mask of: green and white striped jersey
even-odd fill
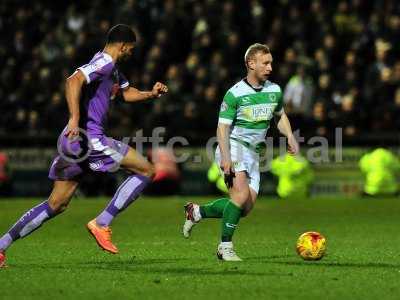
[[[264,141],[271,120],[275,114],[280,115],[283,111],[282,93],[281,88],[277,84],[267,81],[257,90],[250,86],[245,79],[243,79],[230,88],[225,95],[220,108],[219,117],[219,123],[226,124],[231,124],[231,129],[230,138],[239,142],[247,146],[251,145],[255,149],[259,143]]]

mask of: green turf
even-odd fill
[[[107,199],[87,200],[74,200],[66,213],[49,222],[31,236],[16,243],[7,251],[9,268],[0,271],[0,299],[192,299],[322,299],[398,299],[400,294],[399,280],[400,276],[400,199],[354,199],[336,198],[293,200],[259,200],[255,209],[250,216],[242,220],[234,239],[237,252],[245,260],[240,263],[221,263],[216,258],[215,253],[220,227],[219,220],[206,220],[196,227],[190,240],[183,239],[180,233],[183,216],[184,198],[151,199],[144,198],[134,204],[115,221],[113,228],[113,237],[120,250],[120,254],[113,256],[100,251],[92,238],[88,235],[83,225],[105,205]],[[328,239],[328,255],[318,262],[304,262],[294,252],[296,238],[303,232],[310,230],[321,231]],[[5,231],[18,216],[37,201],[0,201],[0,232]],[[207,198],[196,199],[203,203]]]

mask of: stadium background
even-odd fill
[[[334,129],[343,128],[343,162],[336,163],[331,149],[329,162],[314,165],[317,175],[312,190],[312,194],[360,194],[363,179],[357,164],[362,154],[379,146],[388,146],[398,153],[400,100],[400,4],[396,1],[212,1],[95,1],[90,2],[22,1],[2,1],[0,27],[2,42],[0,46],[1,77],[0,94],[0,148],[8,157],[8,171],[12,180],[8,195],[23,196],[46,195],[50,188],[47,171],[55,150],[57,136],[67,122],[67,109],[64,97],[64,80],[78,66],[87,62],[95,52],[102,48],[107,30],[115,23],[126,23],[135,28],[140,38],[133,60],[121,67],[132,84],[143,89],[149,89],[156,80],[166,82],[170,91],[168,95],[159,100],[131,105],[116,102],[112,109],[108,134],[116,137],[133,136],[139,130],[149,136],[154,127],[166,127],[165,141],[174,136],[183,136],[189,140],[190,146],[187,151],[204,156],[203,148],[210,137],[214,136],[220,102],[226,90],[245,74],[243,55],[248,45],[256,41],[269,44],[274,58],[274,69],[271,80],[278,83],[287,95],[286,110],[293,125],[307,140],[314,136],[327,137],[330,146],[335,146]],[[180,166],[183,180],[179,194],[214,193],[207,181],[206,172],[210,162],[203,159],[201,164],[190,160]],[[108,189],[98,191],[89,188],[83,191],[84,195],[112,194],[117,182],[106,176]],[[266,172],[261,191],[265,193],[273,193],[276,181]],[[303,76],[301,82],[295,80],[296,76]],[[274,128],[269,135],[278,136]],[[309,145],[302,145],[304,151]]]

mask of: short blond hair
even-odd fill
[[[261,52],[265,54],[271,53],[269,48],[266,44],[256,43],[251,45],[250,45],[248,49],[246,51],[244,57],[244,61],[247,68],[248,66],[248,61],[252,59],[258,52]]]

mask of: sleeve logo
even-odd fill
[[[228,109],[228,105],[223,101],[221,104],[220,111],[223,112],[227,110]]]

